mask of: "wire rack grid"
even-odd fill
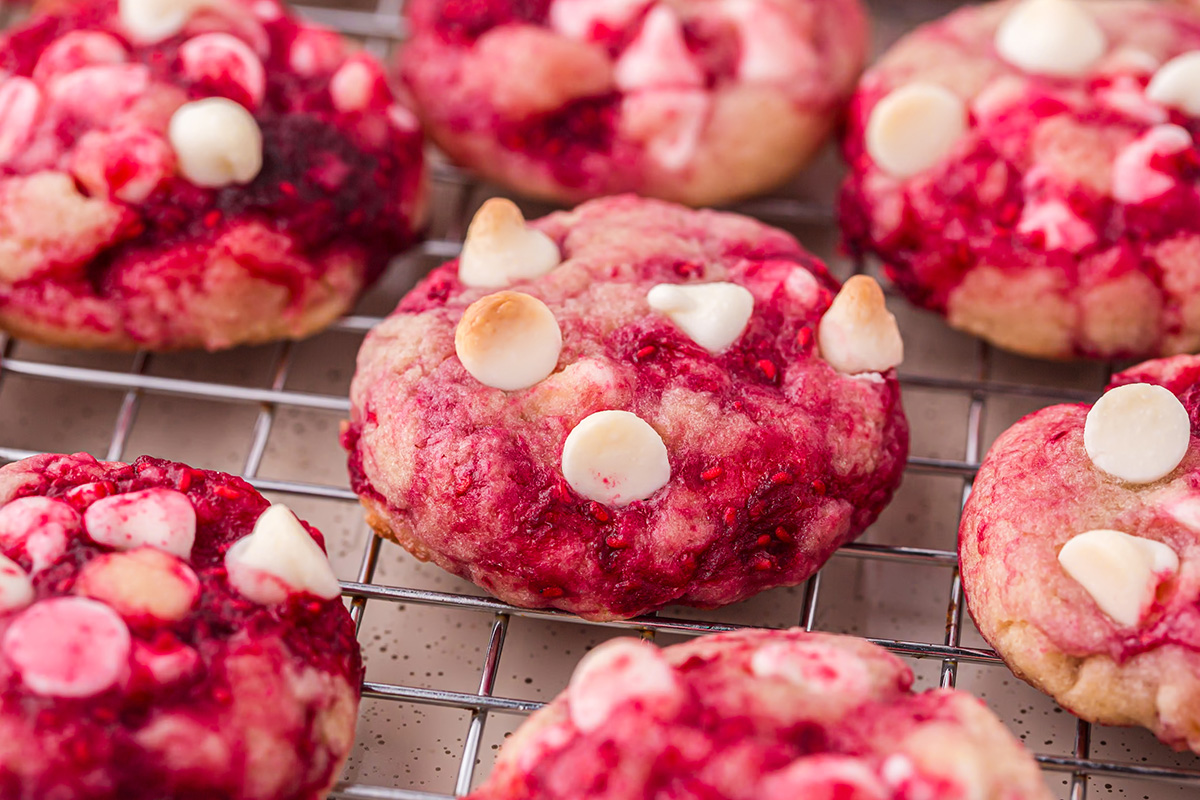
[[[649,638],[660,635],[693,636],[737,629],[745,625],[712,619],[659,614],[622,622],[591,623],[561,612],[523,610],[487,597],[386,584],[375,580],[381,552],[380,540],[367,534],[355,580],[342,583],[344,594],[360,632],[369,604],[399,604],[442,607],[485,615],[490,619],[475,691],[463,692],[371,680],[370,668],[362,695],[370,700],[451,708],[469,714],[451,794],[347,780],[337,785],[332,797],[393,800],[446,800],[468,792],[476,780],[485,725],[492,714],[529,715],[542,703],[494,693],[511,620],[518,617],[572,625],[600,625]],[[279,344],[267,368],[269,377],[256,387],[235,381],[203,380],[151,374],[151,355],[138,352],[125,370],[22,357],[15,342],[5,338],[0,345],[0,385],[16,377],[77,387],[82,391],[101,389],[122,393],[102,456],[109,460],[120,460],[129,450],[131,432],[144,399],[149,396],[192,398],[257,410],[240,474],[260,491],[353,504],[357,500],[345,483],[273,479],[260,474],[269,439],[281,413],[290,409],[345,413],[350,405],[344,396],[290,389],[289,378],[298,363],[297,344]],[[974,369],[954,376],[919,370],[900,374],[904,390],[949,393],[967,399],[963,457],[912,456],[906,473],[943,476],[959,481],[958,503],[965,501],[988,439],[984,418],[989,399],[1007,397],[1069,402],[1094,400],[1096,390],[995,377],[994,354],[986,345],[975,344]],[[963,663],[1004,670],[994,651],[963,645],[964,604],[955,551],[948,549],[860,542],[844,546],[839,557],[869,562],[936,567],[945,577],[945,635],[939,640],[867,637],[900,656],[939,663],[938,684],[954,688]],[[1133,779],[1153,785],[1200,789],[1200,769],[1123,761],[1093,755],[1091,725],[1077,721],[1069,754],[1039,753],[1036,758],[1047,773],[1065,773],[1064,791],[1071,800],[1085,800],[1091,779]],[[376,54],[386,57],[406,35],[401,0],[359,0],[361,7],[300,6],[302,14],[359,39]],[[480,187],[456,169],[437,163],[433,174],[452,211],[443,235],[423,243],[419,254],[431,260],[455,256]],[[827,230],[834,228],[829,203],[784,196],[744,204],[739,210],[788,227],[808,225]],[[822,572],[805,583],[794,623],[811,630],[817,626]],[[381,319],[377,315],[345,316],[334,330],[360,337]],[[5,446],[0,440],[0,460],[12,461],[36,454],[39,450]],[[0,28],[17,14],[0,1]]]

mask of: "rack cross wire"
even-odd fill
[[[348,800],[450,800],[469,791],[473,783],[485,724],[491,714],[529,715],[543,703],[493,694],[511,618],[518,617],[615,628],[651,639],[657,634],[694,636],[746,627],[736,624],[653,615],[625,621],[596,623],[563,612],[521,609],[487,597],[385,585],[374,581],[382,543],[368,535],[355,581],[341,584],[359,631],[369,602],[448,607],[492,616],[476,692],[455,692],[367,680],[362,689],[366,699],[452,708],[470,714],[452,795],[391,786],[341,782],[331,796]],[[176,396],[259,408],[241,475],[260,491],[353,503],[357,500],[347,486],[263,478],[259,473],[272,429],[282,408],[348,412],[346,397],[290,390],[285,387],[297,358],[294,344],[281,344],[269,369],[268,389],[236,384],[148,375],[149,353],[137,352],[128,371],[73,366],[14,357],[14,341],[0,335],[0,383],[14,376],[124,392],[103,457],[113,461],[123,457],[144,395]],[[975,375],[965,379],[901,372],[902,386],[968,396],[964,458],[909,457],[906,471],[954,477],[961,481],[961,500],[965,502],[985,444],[983,424],[985,403],[991,396],[1028,396],[1068,402],[1094,401],[1096,393],[990,379],[992,352],[987,345],[978,344]],[[955,687],[959,664],[978,664],[1005,669],[993,650],[963,646],[964,601],[955,551],[857,542],[841,548],[840,555],[858,559],[940,567],[950,575],[946,583],[945,630],[943,641],[911,641],[881,638],[868,639],[902,657],[940,661],[940,686]],[[1200,770],[1120,762],[1091,756],[1091,725],[1077,721],[1071,755],[1036,754],[1043,771],[1069,774],[1069,800],[1086,800],[1089,777],[1120,777],[1200,788]],[[364,41],[367,50],[387,57],[407,35],[401,0],[377,0],[373,10],[297,5],[304,16]],[[450,237],[423,242],[418,253],[433,259],[457,256],[472,196],[479,187],[468,175],[444,164],[434,164],[434,181],[455,194],[456,217],[449,226]],[[787,222],[833,224],[833,213],[826,205],[785,198],[768,198],[741,205],[741,212]],[[805,583],[797,625],[814,630],[821,591],[820,571]],[[342,318],[333,329],[361,335],[380,321],[379,317],[360,315]],[[0,461],[14,461],[40,452],[0,444]],[[0,0],[0,30],[20,14]]]

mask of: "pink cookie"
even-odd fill
[[[190,798],[318,800],[325,797],[352,745],[363,671],[354,626],[339,598],[338,585],[322,549],[321,536],[238,478],[147,457],[128,465],[79,454],[38,456],[0,468],[0,797],[147,800]]]
[[[1016,673],[1083,718],[1107,724],[1146,726],[1170,747],[1200,751],[1200,445],[1194,437],[1200,423],[1200,356],[1182,356],[1145,363],[1115,376],[1112,386],[1095,406],[1061,405],[1044,409],[1021,420],[996,441],[980,469],[963,516],[959,544],[962,575],[971,613],[982,633]]]
[[[851,249],[880,257],[889,276],[913,302],[945,315],[950,324],[1015,352],[1046,358],[1151,356],[1200,350],[1200,152],[1193,137],[1200,132],[1200,18],[1176,6],[1144,0],[1025,0],[968,7],[910,34],[864,76],[852,108],[845,152],[852,171],[843,189],[840,218]]]
[[[509,201],[489,200],[472,221],[462,257],[433,271],[364,342],[351,392],[351,420],[344,436],[355,487],[377,532],[516,605],[565,609],[593,619],[627,618],[676,602],[714,608],[773,586],[798,584],[875,519],[900,481],[909,440],[893,366],[902,358],[901,339],[878,286],[868,277],[853,278],[842,291],[823,266],[786,234],[746,218],[624,196],[594,201],[528,225]]]
[[[573,202],[623,191],[696,205],[720,204],[766,190],[786,180],[810,159],[838,119],[864,61],[867,39],[866,22],[858,0],[493,0],[414,0],[410,5],[413,38],[402,54],[401,71],[432,137],[454,160],[488,178],[528,195]]]
[[[565,693],[532,717],[504,746],[492,776],[471,798],[475,800],[571,800],[700,797],[718,800],[1047,800],[1051,797],[1031,756],[978,699],[949,689],[913,694],[911,670],[883,649],[856,638],[792,631],[750,631],[709,636],[661,650],[633,639],[615,639],[585,656]]]
[[[365,54],[350,54],[337,34],[299,22],[274,0],[230,0],[220,3],[157,3],[150,0],[92,0],[64,5],[0,36],[0,326],[19,336],[60,345],[122,349],[220,348],[312,334],[344,313],[393,256],[413,242],[424,215],[426,189],[421,136],[415,117],[395,101],[379,65]]]

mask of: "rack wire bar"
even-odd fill
[[[366,613],[380,605],[416,604],[488,615],[491,619],[476,692],[458,692],[368,680],[363,685],[364,699],[456,709],[469,715],[454,779],[454,792],[460,796],[471,788],[489,714],[527,715],[542,707],[543,702],[495,694],[511,620],[521,618],[609,628],[648,638],[660,635],[698,636],[753,627],[714,620],[676,618],[657,614],[621,621],[593,622],[560,611],[517,608],[490,597],[389,585],[376,581],[382,542],[364,527],[362,553],[355,579],[341,584],[353,620],[361,634]],[[288,390],[288,378],[301,358],[302,347],[280,344],[260,387],[241,386],[229,382],[161,377],[149,373],[156,357],[138,352],[127,371],[80,367],[14,356],[14,342],[0,337],[0,384],[14,377],[123,392],[104,453],[107,459],[122,459],[146,396],[161,395],[258,406],[241,473],[257,490],[356,504],[357,499],[347,486],[260,476],[270,437],[282,410],[299,409],[347,413],[350,404],[344,396]],[[996,397],[1035,398],[1051,401],[1084,402],[1094,400],[1098,393],[1076,389],[993,380],[990,374],[990,349],[980,344],[975,376],[949,378],[902,371],[902,385],[968,398],[965,451],[963,459],[914,456],[908,460],[908,473],[940,475],[960,479],[964,503],[983,454],[985,414],[989,400]],[[963,663],[1003,669],[1001,661],[991,649],[963,647],[964,605],[956,553],[946,550],[856,541],[840,549],[838,557],[941,568],[947,581],[945,635],[939,642],[876,638],[869,640],[903,657],[940,661],[940,684],[953,687]],[[1089,776],[1126,778],[1200,788],[1200,769],[1133,764],[1094,757],[1091,746],[1092,726],[1078,722],[1071,756],[1041,753],[1036,756],[1045,772],[1069,774],[1070,800],[1086,800]],[[301,12],[346,34],[367,38],[369,47],[382,53],[408,35],[401,13],[403,0],[378,0],[373,10],[300,5]],[[443,238],[428,240],[418,250],[421,257],[448,258],[458,255],[478,186],[470,176],[441,162],[433,163],[433,179],[450,193],[454,216]],[[738,210],[792,225],[832,225],[833,213],[828,205],[789,197],[773,197],[747,202]],[[454,795],[348,781],[336,787],[333,796],[345,800],[453,800]],[[805,583],[795,619],[805,629],[817,629],[822,579],[820,571]],[[363,314],[344,317],[332,329],[361,337],[382,319]],[[0,445],[0,461],[19,460],[41,451]],[[9,22],[15,12],[0,2],[0,27]]]

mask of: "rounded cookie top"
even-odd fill
[[[722,203],[767,189],[785,180],[806,162],[831,130],[865,61],[867,38],[866,20],[858,0],[520,0],[417,0],[409,6],[414,38],[402,53],[402,72],[433,138],[458,162],[523,193],[573,202],[627,191],[700,206]]]
[[[720,800],[807,798],[902,799],[1043,800],[1050,797],[1033,759],[981,702],[964,693],[946,689],[913,694],[911,671],[897,658],[861,639],[795,630],[749,631],[708,636],[661,650],[633,639],[615,639],[598,647],[581,661],[566,691],[518,730],[503,748],[491,778],[472,796],[473,800],[516,800],[520,798],[705,797]]]
[[[311,333],[332,321],[413,237],[422,220],[425,194],[421,131],[415,117],[395,101],[379,64],[365,53],[350,54],[338,34],[300,22],[274,0],[174,3],[133,0],[86,0],[39,15],[0,36],[0,325],[21,335],[61,344],[121,348],[223,347]]]
[[[344,436],[355,486],[377,531],[518,606],[563,608],[593,618],[628,617],[675,602],[711,607],[739,600],[765,588],[800,582],[877,517],[899,482],[908,440],[894,367],[903,355],[899,334],[874,280],[856,277],[843,288],[791,236],[747,218],[625,196],[591,202],[526,225],[514,204],[492,200],[474,217],[461,258],[434,270],[364,342],[351,392],[351,422]]]
[[[1083,718],[1106,723],[1143,725],[1172,747],[1200,750],[1200,624],[1200,448],[1195,437],[1200,423],[1200,356],[1180,356],[1145,363],[1114,376],[1113,384],[1095,406],[1062,405],[1044,409],[1020,421],[998,439],[982,465],[964,513],[959,542],[964,585],[972,614],[984,635],[1014,670]]]
[[[353,623],[338,596],[338,585],[322,549],[320,534],[299,522],[284,506],[273,506],[240,478],[144,457],[131,465],[79,456],[38,456],[0,468],[0,795],[15,797],[127,798],[206,797],[306,800],[325,796],[352,745],[362,671]]]
[[[1021,0],[965,8],[906,37],[866,73],[853,103],[845,153],[852,169],[842,196],[842,225],[851,248],[880,256],[890,277],[915,302],[947,315],[951,324],[1013,351],[1044,357],[1161,355],[1200,349],[1200,193],[1196,136],[1200,129],[1200,18],[1172,5],[1141,0]]]

